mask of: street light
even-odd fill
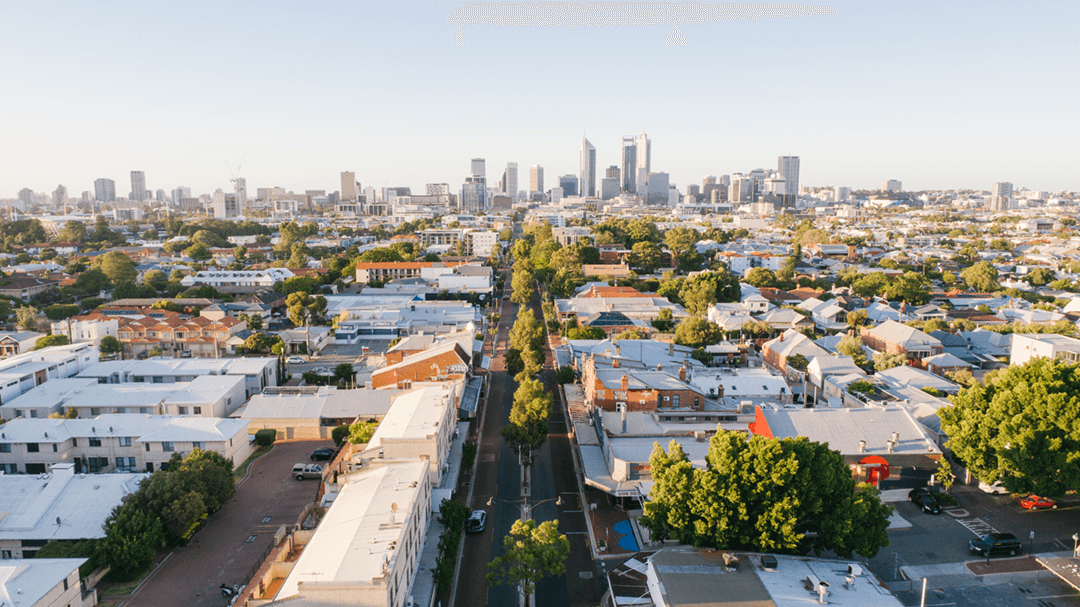
[[[1075,558],[1077,556],[1078,548],[1078,544],[1080,544],[1080,534],[1075,533],[1071,536],[1074,541],[1074,549],[1073,553]]]
[[[557,506],[564,505],[560,495],[559,497],[543,500],[530,505],[527,502],[527,498],[522,500],[509,500],[504,503],[517,503],[518,501],[522,502],[523,520],[527,518],[531,509],[539,505],[549,502],[554,501]],[[496,503],[493,496],[487,500],[486,505],[488,506],[492,506]]]

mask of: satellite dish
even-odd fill
[[[398,504],[395,502],[391,504],[391,508],[392,512],[397,512],[398,508]]]
[[[56,519],[56,523],[59,527],[59,525],[62,525],[61,519],[58,515]]]

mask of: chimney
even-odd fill
[[[625,373],[621,378],[621,390],[625,391],[628,390],[629,384],[628,376]]]
[[[866,442],[865,440],[861,440],[859,441],[860,447],[859,446],[861,454],[862,453],[866,453]]]
[[[893,453],[896,444],[894,441],[890,440],[886,442],[887,449],[889,453]]]
[[[622,434],[626,435],[627,429],[627,406],[623,405],[621,408],[621,414]]]
[[[899,433],[897,432],[893,432],[892,435],[892,442],[897,443],[898,443],[899,437]]]
[[[670,356],[674,356],[674,343],[669,343],[668,346],[668,355]]]
[[[612,368],[619,368],[620,366],[620,360],[616,358],[617,359],[613,359],[611,364]]]
[[[687,370],[685,365],[684,365],[680,367],[679,372],[679,377],[680,381],[686,381],[686,376]]]

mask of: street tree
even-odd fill
[[[535,590],[536,583],[548,576],[555,576],[565,574],[565,561],[569,555],[570,548],[567,536],[558,532],[558,520],[546,521],[538,525],[533,519],[515,521],[508,535],[504,537],[504,554],[491,561],[487,578],[489,585],[494,586],[506,583],[515,586],[527,599]]]
[[[520,305],[524,305],[528,303],[532,296],[533,289],[533,276],[526,263],[519,262],[515,264],[511,282],[512,290],[511,301]]]
[[[652,538],[658,541],[676,539],[683,543],[691,543],[693,539],[693,518],[690,508],[691,497],[694,489],[694,471],[689,458],[678,441],[673,439],[666,452],[659,443],[655,443],[649,460],[653,486],[650,492],[650,500],[644,503],[644,514],[640,521],[643,526],[650,529]]]
[[[651,242],[644,241],[635,243],[632,248],[629,260],[631,266],[641,269],[647,274],[654,272],[661,262],[661,251],[659,247]]]
[[[538,322],[534,314],[530,311],[526,311],[526,313],[520,314],[509,332],[510,342],[510,347],[519,350],[523,350],[527,347],[532,347],[536,349],[542,349],[544,344],[544,335],[543,328]]]
[[[44,324],[39,317],[39,310],[32,306],[24,306],[16,309],[16,321],[18,326],[28,331],[39,331],[42,324]]]
[[[327,301],[325,297],[321,295],[313,297],[306,292],[302,291],[298,291],[291,294],[286,298],[286,302],[289,320],[298,327],[303,326],[309,321],[316,322],[322,312],[326,310],[327,305]]]
[[[164,531],[162,523],[157,513],[142,510],[129,503],[123,503],[115,508],[104,524],[105,537],[100,540],[95,548],[98,561],[109,566],[116,579],[129,580],[149,565],[157,550],[164,540]]]
[[[1080,425],[1080,365],[1040,357],[1022,365],[1011,366],[985,379],[985,384],[975,383],[952,398],[950,404],[939,408],[942,430],[950,437],[947,445],[976,477],[988,484],[998,480],[1012,493],[1030,492],[1057,497],[1080,485],[1080,436],[1076,430]]]
[[[504,437],[516,451],[524,465],[531,465],[534,452],[546,441],[548,424],[552,402],[552,396],[544,390],[543,384],[539,380],[524,378],[515,392],[510,415],[510,425],[503,428],[502,433]]]
[[[102,338],[99,347],[99,351],[103,354],[115,354],[121,351],[122,347],[119,341],[115,336],[107,335]]]

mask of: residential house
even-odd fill
[[[50,279],[38,278],[23,274],[13,274],[5,278],[0,278],[0,295],[20,299],[27,302],[31,300],[34,296],[49,290],[55,288],[59,285],[59,281]]]
[[[5,357],[29,352],[33,351],[36,346],[37,340],[46,335],[32,331],[19,331],[17,332],[0,332],[0,357]]]
[[[87,558],[62,558],[52,559],[38,558],[8,559],[0,559],[0,604],[27,605],[34,607],[94,607],[97,603],[96,589],[83,590],[80,574],[80,567],[87,562]],[[4,554],[14,551],[4,550]]]
[[[860,327],[860,336],[863,342],[876,352],[904,354],[913,366],[923,367],[922,360],[942,353],[944,348],[939,340],[919,330],[892,320],[889,320],[875,327]]]
[[[765,343],[763,347],[763,358],[766,365],[781,372],[790,379],[801,380],[806,370],[793,368],[788,366],[788,359],[796,355],[802,355],[808,362],[819,356],[829,356],[828,352],[816,344],[805,335],[793,329],[789,329],[781,334],[776,338]]]
[[[247,420],[252,430],[275,429],[279,438],[309,440],[330,438],[333,427],[361,421],[381,420],[390,408],[393,401],[402,391],[393,389],[381,390],[366,389],[340,390],[332,386],[283,386],[266,388],[261,394],[256,394],[231,416]]]
[[[598,367],[592,355],[583,360],[582,375],[586,405],[608,411],[703,410],[706,397],[702,391],[687,382],[687,366],[666,370],[662,368],[658,370],[621,368],[621,363],[616,360],[608,367]]]
[[[944,351],[944,353],[924,359],[925,368],[930,372],[943,377],[948,373],[954,373],[961,370],[970,370],[972,365],[950,353]]]
[[[960,391],[961,386],[929,371],[911,366],[904,365],[875,373],[874,380],[887,387],[896,388],[909,387],[922,390],[928,388],[944,394],[955,394]]]
[[[1053,334],[1036,334],[1013,334],[1010,353],[1010,364],[1015,365],[1022,365],[1038,357],[1042,357],[1062,360],[1068,363],[1075,363],[1080,362],[1080,340],[1068,336]]]
[[[379,369],[372,373],[371,387],[378,389],[410,387],[415,382],[453,380],[468,378],[471,374],[471,353],[466,352],[457,342],[452,342],[417,354],[404,357],[401,362]]]
[[[236,271],[216,270],[200,271],[192,275],[186,276],[180,281],[185,288],[207,285],[226,293],[251,293],[273,287],[274,284],[296,276],[292,271],[286,268],[268,268],[260,270],[242,270]]]

